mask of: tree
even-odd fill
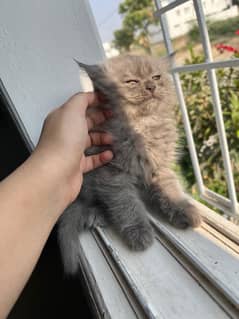
[[[119,49],[124,49],[127,51],[129,51],[130,47],[134,40],[134,36],[131,30],[125,28],[125,29],[116,30],[114,33],[115,40],[114,41],[115,47]]]
[[[122,27],[120,30],[116,30],[114,33],[115,38],[114,43],[117,48],[125,50],[129,50],[130,46],[134,43],[144,48],[147,52],[151,52],[150,46],[149,35],[149,26],[158,24],[154,17],[154,4],[153,0],[124,0],[119,6],[119,12],[123,17]]]

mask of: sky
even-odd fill
[[[103,42],[108,42],[112,41],[114,37],[113,34],[114,30],[121,28],[121,18],[118,13],[118,9],[119,3],[123,1],[121,0],[90,0],[90,4],[95,18],[96,22],[102,41]]]

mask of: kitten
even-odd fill
[[[103,65],[89,66],[77,63],[86,71],[93,82],[94,89],[103,93],[107,100],[105,104],[98,107],[108,108],[112,110],[113,116],[110,120],[96,129],[109,132],[114,136],[113,152],[115,156],[110,163],[85,175],[82,189],[76,201],[64,212],[59,222],[59,241],[66,272],[72,274],[76,273],[78,266],[78,239],[80,231],[101,223],[102,218],[115,229],[130,248],[137,251],[144,250],[153,243],[153,231],[147,216],[148,212],[165,218],[171,224],[178,228],[195,227],[200,226],[201,218],[196,208],[189,202],[189,198],[185,195],[174,172],[171,168],[175,158],[175,147],[177,136],[174,110],[175,98],[171,80],[167,72],[167,66],[166,59],[158,59],[151,57],[144,57],[127,55],[110,59]],[[87,155],[97,152],[97,147],[89,150]]]

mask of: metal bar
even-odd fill
[[[205,186],[204,194],[205,196],[209,196],[211,198],[215,200],[217,200],[221,202],[226,206],[230,207],[231,202],[230,201],[229,199],[224,196],[214,192],[214,191],[211,190],[206,187]]]
[[[198,64],[186,65],[178,67],[173,68],[172,71],[173,73],[188,72],[199,71],[215,69],[220,68],[235,67],[239,67],[239,60],[238,58],[236,59],[221,61],[213,62],[209,62]]]
[[[225,204],[218,201],[213,198],[213,199],[210,197],[206,195],[202,194],[200,197],[201,199],[205,201],[210,205],[218,209],[222,212],[227,216],[235,216],[235,215],[231,210],[231,203],[227,206],[223,205]]]
[[[164,40],[167,51],[170,56],[174,51],[172,43],[170,37],[168,25],[166,16],[164,15],[159,15],[158,17],[160,21],[161,26]],[[156,0],[155,3],[156,3],[157,11],[160,11],[162,8],[161,0]]]
[[[175,1],[174,1],[165,6],[160,6],[160,9],[157,10],[155,14],[155,17],[159,17],[158,18],[163,14],[170,10],[171,10],[180,5],[186,2],[191,1],[189,0],[177,0]]]
[[[231,207],[231,200],[211,190],[206,187],[205,186],[204,192],[201,196],[201,198],[207,201],[213,205],[214,206],[220,209],[226,214],[236,216],[230,211]],[[237,204],[237,208],[239,211],[239,204]]]
[[[178,98],[183,120],[187,141],[192,162],[193,168],[197,183],[199,193],[202,194],[204,190],[204,187],[198,159],[194,141],[193,138],[190,122],[188,115],[187,109],[184,98],[180,80],[178,74],[173,74],[173,78],[175,86],[176,92]],[[166,48],[169,55],[173,54],[173,48],[168,29],[167,19],[165,15],[160,15],[159,17],[161,25]],[[162,8],[161,7],[161,1],[157,0],[156,3],[158,9]],[[173,59],[172,62],[173,65]]]
[[[215,114],[216,119],[216,123],[218,132],[224,166],[226,174],[229,195],[231,202],[231,208],[233,213],[236,214],[238,213],[237,206],[238,205],[234,181],[230,159],[228,146],[226,136],[223,118],[221,105],[216,76],[215,70],[208,70],[208,76],[212,94],[213,106]],[[212,61],[212,56],[210,42],[203,10],[201,2],[197,0],[193,0],[193,2],[200,30],[202,43],[207,63]]]
[[[204,191],[204,186],[199,163],[192,133],[191,126],[185,102],[182,88],[179,76],[177,73],[173,75],[175,87],[181,110],[184,126],[185,131],[188,145],[192,162],[193,168],[197,183],[198,189],[200,196]]]

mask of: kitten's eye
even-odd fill
[[[161,79],[161,75],[155,75],[151,77],[153,78],[151,79],[156,80],[160,80]]]
[[[130,80],[126,80],[125,83],[128,84],[135,84],[139,83],[139,81],[135,79],[128,79]]]

